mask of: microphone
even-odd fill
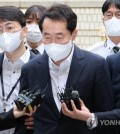
[[[30,113],[31,109],[34,109],[34,106],[39,106],[42,102],[43,98],[45,95],[45,90],[47,89],[48,83],[46,87],[45,88],[45,89],[42,90],[40,89],[36,91],[35,92],[35,88],[31,89],[27,89],[20,92],[20,93],[16,99],[14,101],[18,109],[21,111],[26,107],[26,112],[29,113]]]
[[[58,95],[57,93],[59,99],[61,103],[64,102],[65,102],[66,105],[68,109],[72,111],[73,110],[71,104],[70,100],[73,100],[76,107],[76,108],[80,110],[81,108],[79,99],[80,97],[79,96],[79,92],[76,90],[75,90],[71,87],[67,88],[64,89],[64,94],[60,89],[59,91]]]

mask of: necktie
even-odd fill
[[[117,53],[120,49],[118,46],[114,46],[113,49],[114,53]]]
[[[32,52],[37,55],[38,54],[40,54],[38,50],[36,49],[31,49]]]

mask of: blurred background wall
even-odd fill
[[[0,6],[9,5],[17,6],[18,7],[23,10],[24,13],[26,9],[26,8],[34,4],[39,4],[48,7],[53,4],[56,3],[61,3],[66,4],[72,7],[73,11],[74,10],[78,17],[77,30],[78,28],[78,35],[75,41],[75,43],[77,43],[79,47],[84,49],[94,44],[95,43],[104,39],[104,29],[102,21],[102,14],[101,9],[102,5],[105,0],[0,0]]]

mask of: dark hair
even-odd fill
[[[67,25],[67,28],[71,33],[75,30],[77,22],[77,17],[76,15],[69,6],[61,4],[57,4],[55,5],[54,5],[47,9],[41,18],[39,25],[41,31],[42,31],[42,27],[44,19],[47,18],[57,21],[66,21]]]
[[[103,5],[102,8],[102,10],[103,16],[105,12],[108,11],[109,7],[112,5],[113,5],[118,9],[120,9],[120,0],[106,0]]]
[[[38,19],[40,19],[43,14],[43,12],[47,9],[43,6],[39,5],[33,5],[31,6],[27,9],[25,13],[25,18],[27,19],[30,15],[34,15],[33,16],[37,14],[37,12],[40,18]]]
[[[1,6],[0,9],[0,20],[1,20],[16,21],[20,23],[21,27],[27,26],[26,25],[26,23],[24,13],[18,8],[14,6]]]

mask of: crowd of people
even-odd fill
[[[119,123],[111,125],[105,125],[103,121],[115,121],[119,122],[120,118],[120,67],[120,22],[120,0],[106,0],[103,4],[102,8],[103,18],[103,23],[105,26],[107,36],[105,41],[100,42],[85,50],[78,48],[74,41],[76,39],[78,31],[76,27],[77,25],[77,16],[70,6],[62,4],[55,4],[49,7],[45,7],[40,5],[34,5],[28,8],[24,14],[19,8],[12,6],[0,6],[0,47],[3,51],[0,55],[0,134],[106,134],[120,134],[120,128]],[[45,94],[39,106],[34,106],[28,114],[25,107],[22,111],[15,105],[14,101],[22,91],[28,89],[38,91],[40,88]],[[79,94],[79,99],[76,100],[81,109],[78,109],[73,98],[67,98],[66,93],[70,94],[71,89]],[[69,109],[68,104],[72,107]]]

